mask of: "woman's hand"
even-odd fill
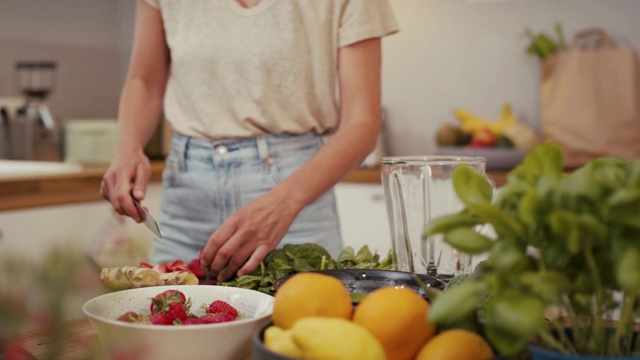
[[[267,254],[276,247],[286,234],[301,208],[292,196],[280,195],[281,190],[276,188],[257,198],[231,215],[210,237],[201,254],[201,265],[209,268],[213,276],[217,276],[219,281],[223,281],[233,277],[236,271],[238,276],[246,275],[256,269]]]
[[[111,203],[115,211],[120,214],[129,216],[139,223],[144,220],[138,210],[133,201],[132,197],[139,201],[144,199],[148,182],[151,174],[151,169],[149,160],[142,150],[130,152],[120,148],[116,153],[109,168],[103,177],[100,189],[100,193],[105,199]]]

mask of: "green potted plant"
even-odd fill
[[[598,158],[569,174],[563,173],[563,152],[557,144],[548,142],[537,146],[526,156],[521,164],[509,173],[507,183],[494,198],[490,184],[477,172],[462,166],[456,170],[453,180],[457,194],[465,204],[465,210],[436,218],[426,226],[425,235],[443,234],[446,242],[463,252],[487,257],[467,280],[433,299],[429,320],[439,325],[450,326],[476,313],[483,333],[500,354],[520,354],[528,345],[535,359],[560,359],[564,357],[537,357],[540,352],[574,356],[613,357],[617,359],[640,358],[640,343],[634,335],[640,312],[640,160],[632,162],[617,158]],[[474,230],[487,223],[495,230],[491,236],[484,236]]]

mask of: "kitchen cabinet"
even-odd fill
[[[377,251],[383,258],[387,254],[391,247],[389,226],[383,189],[381,184],[369,183],[349,183],[343,182],[335,186],[337,209],[341,225],[341,234],[345,245],[350,246],[357,251],[364,245],[368,245],[371,251]]]
[[[38,265],[53,249],[62,249],[75,252],[86,261],[82,277],[82,287],[65,301],[65,317],[72,318],[82,316],[81,307],[85,301],[105,291],[99,280],[99,267],[92,262],[90,255],[97,252],[96,246],[113,227],[117,216],[108,202],[102,200],[51,206],[46,206],[8,211],[0,211],[0,262],[7,254],[28,264]],[[137,242],[151,242],[153,235],[145,226],[127,218],[121,218],[126,231],[121,232],[116,239],[133,239]],[[161,185],[157,183],[151,183],[144,204],[153,213],[158,214]]]
[[[116,216],[108,202],[104,200],[93,201],[32,208],[0,212],[0,229],[2,236],[0,243],[0,249],[10,248],[31,258],[38,258],[49,249],[58,246],[73,246],[85,249],[89,247],[110,219]],[[159,183],[151,183],[148,188],[146,199],[143,204],[153,213],[159,213],[159,206],[161,186]],[[127,218],[126,224],[136,236],[145,237],[151,237],[154,235],[143,225],[139,225]]]

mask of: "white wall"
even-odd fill
[[[461,107],[488,118],[497,118],[503,103],[510,102],[520,119],[538,128],[538,71],[536,59],[525,53],[524,28],[552,33],[555,22],[561,22],[568,38],[578,31],[595,26],[605,29],[617,40],[622,40],[640,51],[640,0],[516,0],[494,1],[444,0],[390,0],[401,28],[400,32],[384,40],[384,61],[383,94],[388,116],[387,128],[389,147],[392,155],[427,154],[435,150],[434,134],[440,123],[456,121],[451,112],[453,107]]]
[[[402,31],[384,40],[384,59],[383,94],[388,120],[386,124],[389,148],[393,155],[424,154],[434,151],[434,132],[442,122],[455,121],[451,113],[452,107],[463,107],[488,118],[497,117],[503,103],[511,102],[520,119],[538,128],[538,72],[536,59],[525,54],[524,28],[528,27],[536,31],[552,32],[554,23],[561,22],[568,36],[588,27],[597,26],[604,28],[615,38],[640,49],[640,0],[390,0]],[[114,117],[117,112],[117,104],[128,61],[132,35],[135,5],[135,0],[0,0],[0,97],[16,93],[13,65],[18,58],[53,57],[60,61],[59,85],[51,99],[53,109],[65,118],[92,117]]]
[[[20,96],[15,71],[15,62],[21,60],[54,60],[58,62],[57,84],[49,99],[50,106],[61,121],[71,118],[95,118],[115,117],[117,112],[117,104],[129,50],[128,40],[123,40],[121,29],[128,29],[127,24],[123,25],[121,19],[128,22],[128,18],[124,17],[120,8],[134,2],[127,0],[0,0],[0,96]]]

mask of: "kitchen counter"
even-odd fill
[[[101,200],[102,198],[99,192],[100,184],[103,176],[109,165],[84,165],[82,171],[77,173],[39,176],[21,176],[14,178],[4,178],[0,180],[0,211],[21,209]],[[160,161],[151,163],[152,170],[151,181],[160,181],[164,163]]]
[[[0,180],[0,211],[15,210],[20,209],[94,201],[102,200],[99,189],[102,178],[109,165],[85,165],[81,172],[71,174],[49,175],[37,177],[31,176],[23,176],[12,178],[4,178]],[[344,177],[343,182],[376,184],[381,182],[379,167],[359,168]],[[151,182],[161,181],[164,161],[155,161],[151,163],[152,169]],[[506,172],[490,172],[489,175],[494,181],[497,187],[503,185],[506,180]]]
[[[109,357],[105,348],[100,341],[95,330],[86,316],[78,319],[71,320],[66,323],[68,334],[60,344],[60,349],[59,358],[67,360],[82,360],[86,359],[99,360],[107,360]],[[24,357],[25,360],[32,358],[35,359],[43,359],[48,356],[51,346],[52,339],[42,330],[34,330],[21,335],[22,347],[31,357]]]

